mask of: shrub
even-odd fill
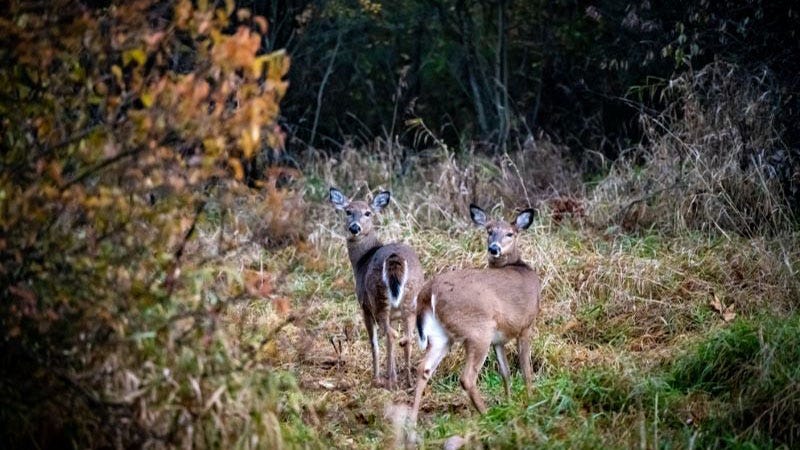
[[[218,326],[218,318],[232,301],[247,299],[236,276],[219,267],[216,251],[192,245],[199,231],[213,222],[212,207],[228,208],[224,194],[243,178],[243,162],[265,148],[280,148],[283,135],[275,124],[289,61],[282,52],[263,54],[260,49],[267,22],[244,11],[209,6],[207,2],[138,0],[99,7],[72,0],[9,3],[0,19],[0,110],[3,152],[0,158],[0,356],[0,422],[4,444],[10,447],[74,446],[79,448],[196,445],[228,447],[249,443],[252,436],[280,444],[282,432],[297,424],[297,401],[278,401],[297,395],[295,386],[269,370],[243,380],[238,374],[252,364],[251,359],[238,360]],[[204,258],[187,259],[189,252],[200,253]],[[272,218],[268,230],[281,220]]]
[[[777,124],[782,95],[770,84],[769,73],[754,75],[726,63],[716,62],[696,72],[688,72],[670,81],[662,96],[667,105],[663,112],[654,115],[642,114],[640,118],[645,136],[643,143],[616,161],[608,177],[601,182],[593,194],[590,214],[597,223],[604,225],[622,225],[627,228],[642,229],[653,227],[676,232],[689,229],[732,231],[746,235],[767,231],[776,232],[792,222],[792,213],[787,195],[797,191],[798,155],[783,146]]]

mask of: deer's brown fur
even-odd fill
[[[488,231],[489,268],[459,270],[438,274],[424,285],[418,297],[417,324],[421,346],[427,350],[417,370],[418,377],[411,419],[416,420],[423,392],[428,381],[453,342],[462,342],[466,353],[465,364],[460,381],[476,409],[483,414],[487,409],[476,385],[478,375],[490,348],[494,347],[504,382],[506,394],[510,395],[510,375],[504,348],[505,343],[513,339],[517,340],[519,351],[519,362],[528,391],[531,383],[530,339],[534,321],[539,312],[540,281],[536,272],[521,260],[516,243],[518,232],[529,227],[533,217],[533,210],[526,210],[520,213],[513,224],[500,220],[488,221],[482,209],[471,205],[472,220]]]
[[[387,381],[390,388],[394,387],[397,381],[394,348],[396,334],[391,326],[391,320],[404,320],[405,327],[403,340],[406,366],[406,380],[411,385],[410,341],[414,325],[417,295],[423,281],[423,272],[418,258],[412,247],[399,243],[382,244],[375,232],[372,218],[389,203],[390,194],[387,190],[377,195],[371,204],[361,201],[351,201],[335,188],[330,189],[330,202],[338,209],[345,211],[346,215],[345,227],[348,235],[347,242],[348,255],[354,272],[357,299],[360,304],[372,351],[374,382],[379,383],[379,361],[378,326],[386,337],[387,345]]]

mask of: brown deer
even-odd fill
[[[350,201],[339,189],[331,188],[329,193],[330,201],[335,208],[346,212],[345,225],[348,234],[347,247],[350,261],[354,272],[357,298],[362,309],[363,317],[371,345],[373,362],[373,381],[379,385],[379,370],[378,325],[386,337],[387,345],[387,382],[389,388],[394,388],[397,380],[394,351],[394,341],[396,334],[390,322],[394,320],[405,319],[405,336],[401,341],[405,354],[407,384],[411,386],[411,337],[414,326],[417,295],[423,281],[423,272],[417,255],[409,246],[398,243],[382,244],[374,231],[373,217],[389,203],[391,194],[387,191],[380,192],[370,204],[363,201]]]
[[[469,211],[473,222],[486,229],[488,236],[488,252],[489,268],[459,270],[438,274],[423,286],[418,297],[417,323],[420,345],[426,352],[417,370],[417,383],[411,418],[416,423],[422,395],[428,381],[443,358],[448,352],[452,342],[463,342],[465,350],[465,365],[460,378],[460,382],[475,407],[482,415],[487,409],[476,385],[478,375],[487,356],[490,346],[494,347],[505,387],[506,397],[510,396],[510,373],[503,344],[516,338],[519,351],[519,364],[529,393],[532,374],[530,348],[530,341],[534,320],[539,312],[540,282],[537,273],[521,259],[517,246],[518,233],[528,228],[532,222],[535,211],[527,209],[519,213],[513,224],[500,220],[488,220],[485,211],[472,204]]]

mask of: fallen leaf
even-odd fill
[[[252,270],[244,270],[244,281],[247,292],[250,295],[258,297],[267,297],[274,291],[272,277],[268,274],[260,271]]]
[[[710,305],[713,309],[719,313],[723,313],[724,311],[724,306],[718,297],[716,293],[713,294],[713,299],[711,300]]]
[[[736,316],[736,314],[733,310],[734,308],[734,304],[730,304],[725,310],[722,314],[724,322],[729,322],[733,320]]]
[[[734,311],[734,305],[733,303],[727,306],[724,305],[724,304],[715,293],[713,298],[709,304],[716,312],[720,314],[725,322],[730,322],[736,317],[736,313]]]
[[[580,326],[580,322],[576,319],[572,318],[574,319],[572,319],[566,323],[562,329],[562,333],[565,333]]]

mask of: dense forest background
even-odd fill
[[[593,150],[610,159],[642,140],[639,114],[659,112],[665,107],[664,92],[678,74],[700,70],[715,61],[729,62],[768,85],[781,112],[778,125],[788,147],[798,147],[797,127],[798,49],[796,8],[780,2],[631,2],[443,1],[426,0],[378,3],[337,1],[239,2],[273,21],[264,43],[270,49],[284,48],[292,57],[291,86],[282,110],[287,130],[299,143],[329,148],[341,147],[347,138],[365,144],[376,138],[395,139],[412,146],[414,134],[403,124],[410,119],[422,119],[449,145],[481,141],[497,152],[507,149],[510,142],[545,133],[585,160]]]
[[[9,448],[363,448],[441,445],[454,434],[473,448],[547,447],[622,448],[702,447],[789,448],[800,445],[800,315],[800,244],[796,219],[800,208],[800,13],[791,2],[707,1],[318,0],[314,1],[54,0],[50,2],[11,0],[0,14],[0,438]],[[537,385],[530,398],[517,387],[504,402],[494,360],[487,362],[479,386],[497,400],[483,418],[470,414],[458,384],[459,352],[444,361],[415,432],[403,421],[408,395],[368,385],[367,348],[344,249],[341,223],[325,197],[332,184],[354,197],[368,197],[379,188],[393,190],[393,204],[378,220],[384,240],[401,240],[416,248],[428,276],[451,268],[484,266],[484,249],[465,212],[472,201],[509,218],[515,208],[536,207],[538,220],[519,245],[543,281],[543,309],[533,344]]]

